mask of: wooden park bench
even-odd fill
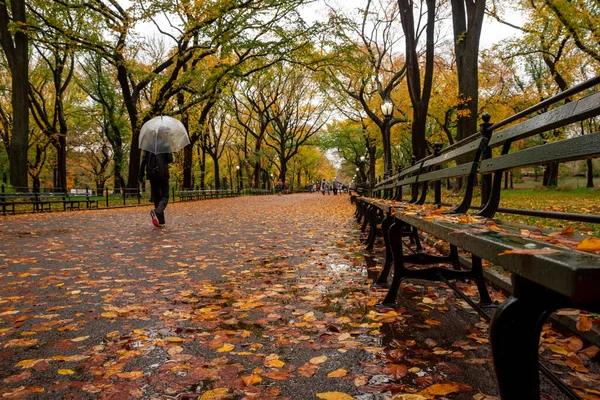
[[[600,215],[502,207],[502,179],[505,171],[598,157],[600,153],[600,132],[581,135],[577,123],[600,115],[600,92],[596,91],[577,100],[572,98],[600,84],[599,76],[495,124],[490,123],[490,115],[484,115],[480,132],[424,159],[363,191],[363,195],[355,198],[357,218],[362,219],[364,228],[369,227],[369,244],[377,233],[383,234],[387,256],[377,283],[385,285],[393,266],[393,277],[382,306],[394,306],[403,279],[420,279],[445,282],[486,319],[490,318],[482,306],[492,306],[482,271],[482,259],[511,273],[513,295],[496,309],[490,327],[491,346],[501,399],[539,399],[539,368],[573,399],[578,396],[538,360],[539,339],[543,323],[551,313],[561,308],[574,308],[596,312],[600,310],[600,251],[594,238],[573,236],[569,230],[553,232],[533,226],[508,222],[504,216],[510,214],[571,222],[600,223]],[[448,255],[434,256],[420,252],[419,233],[426,233],[449,244],[450,251]],[[441,182],[461,177],[466,186],[461,203],[449,203],[442,198]],[[565,139],[547,143],[540,141],[526,148],[517,145],[524,139],[564,129]],[[458,279],[474,280],[479,290],[480,303],[476,304],[453,283]],[[472,205],[477,182],[481,182],[481,204]],[[401,202],[403,190],[411,193],[410,199]],[[412,268],[405,264],[420,264],[428,267]],[[410,238],[412,246],[403,243],[403,238]],[[465,255],[471,259],[466,264]],[[450,268],[438,264],[450,264]]]

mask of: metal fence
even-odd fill
[[[2,215],[13,214],[42,212],[65,211],[88,209],[100,209],[142,206],[151,205],[150,190],[142,191],[138,189],[124,188],[116,190],[107,187],[100,194],[90,188],[80,189],[39,188],[35,190],[28,188],[17,188],[1,185],[0,192],[0,211]],[[228,197],[249,196],[272,194],[272,190],[248,188],[239,190],[229,189],[197,189],[179,190],[171,187],[170,202],[180,202]]]

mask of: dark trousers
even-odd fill
[[[155,212],[159,221],[161,224],[165,222],[164,217],[164,212],[169,200],[169,179],[150,179],[151,189],[151,196],[155,206]]]

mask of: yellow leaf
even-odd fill
[[[600,251],[600,239],[593,237],[588,237],[577,245],[576,249],[582,251],[589,251],[593,252],[596,251]]]
[[[166,338],[167,342],[172,343],[181,343],[185,341],[181,338],[177,337],[168,337]]]
[[[328,400],[354,400],[354,397],[342,392],[323,392],[325,393],[320,393],[316,394],[317,397],[321,399]]]
[[[227,398],[228,396],[229,389],[227,388],[219,388],[211,390],[210,390],[202,394],[200,398],[200,400],[221,400]]]
[[[218,352],[228,352],[234,349],[235,347],[235,345],[231,344],[224,344],[224,345],[216,350]]]
[[[69,369],[59,369],[58,372],[58,374],[63,375],[71,375],[75,373],[73,370]]]
[[[327,356],[318,356],[320,357],[315,357],[310,360],[310,363],[316,365],[324,363],[327,359]]]
[[[78,337],[70,340],[73,342],[79,342],[87,339],[88,338],[90,337],[88,336],[81,336],[83,337]]]
[[[550,344],[548,349],[557,354],[567,355],[568,353],[568,351],[562,347],[554,344]]]
[[[327,378],[340,378],[346,376],[348,372],[346,369],[341,368],[330,372],[327,376]]]
[[[283,367],[285,364],[284,362],[278,359],[273,359],[271,360],[266,360],[264,364],[266,367],[279,368]]]

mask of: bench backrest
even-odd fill
[[[442,180],[462,177],[467,178],[463,200],[452,212],[465,213],[471,206],[476,175],[480,175],[482,184],[482,207],[478,215],[492,218],[498,210],[520,214],[540,216],[540,211],[499,208],[503,173],[509,169],[546,165],[552,163],[586,159],[600,156],[600,132],[579,136],[572,134],[566,139],[556,142],[544,143],[525,149],[519,149],[512,145],[517,141],[547,132],[564,129],[575,123],[600,115],[600,92],[595,92],[585,97],[575,100],[570,98],[600,84],[600,75],[495,124],[490,124],[490,115],[484,114],[480,132],[441,150],[437,148],[434,154],[421,160],[374,185],[367,192],[368,196],[402,200],[402,188],[412,188],[412,197],[409,202],[423,204],[427,199],[429,184],[434,183],[434,204],[441,204],[440,185]],[[577,214],[559,213],[551,213],[553,218],[591,221],[600,218],[596,216],[583,217]],[[565,99],[565,104],[552,108],[548,107]],[[510,127],[506,125],[519,121]],[[492,157],[493,152],[498,154]]]
[[[535,116],[517,124],[492,134],[489,144],[489,149],[500,149],[499,154],[494,157],[484,159],[479,168],[479,173],[483,175],[493,175],[493,184],[485,205],[478,215],[492,218],[498,210],[501,196],[502,175],[505,171],[517,168],[522,168],[600,157],[600,131],[584,135],[579,135],[572,132],[565,134],[566,138],[555,142],[543,143],[527,148],[516,148],[513,144],[518,141],[546,132],[555,131],[596,116],[600,115],[600,91],[577,100],[570,101],[563,105]],[[527,215],[540,215],[539,211],[529,210],[512,210],[512,212]],[[552,213],[552,218],[561,218],[560,214]],[[571,219],[565,212],[562,219]],[[488,131],[493,131],[497,124],[490,127]]]

